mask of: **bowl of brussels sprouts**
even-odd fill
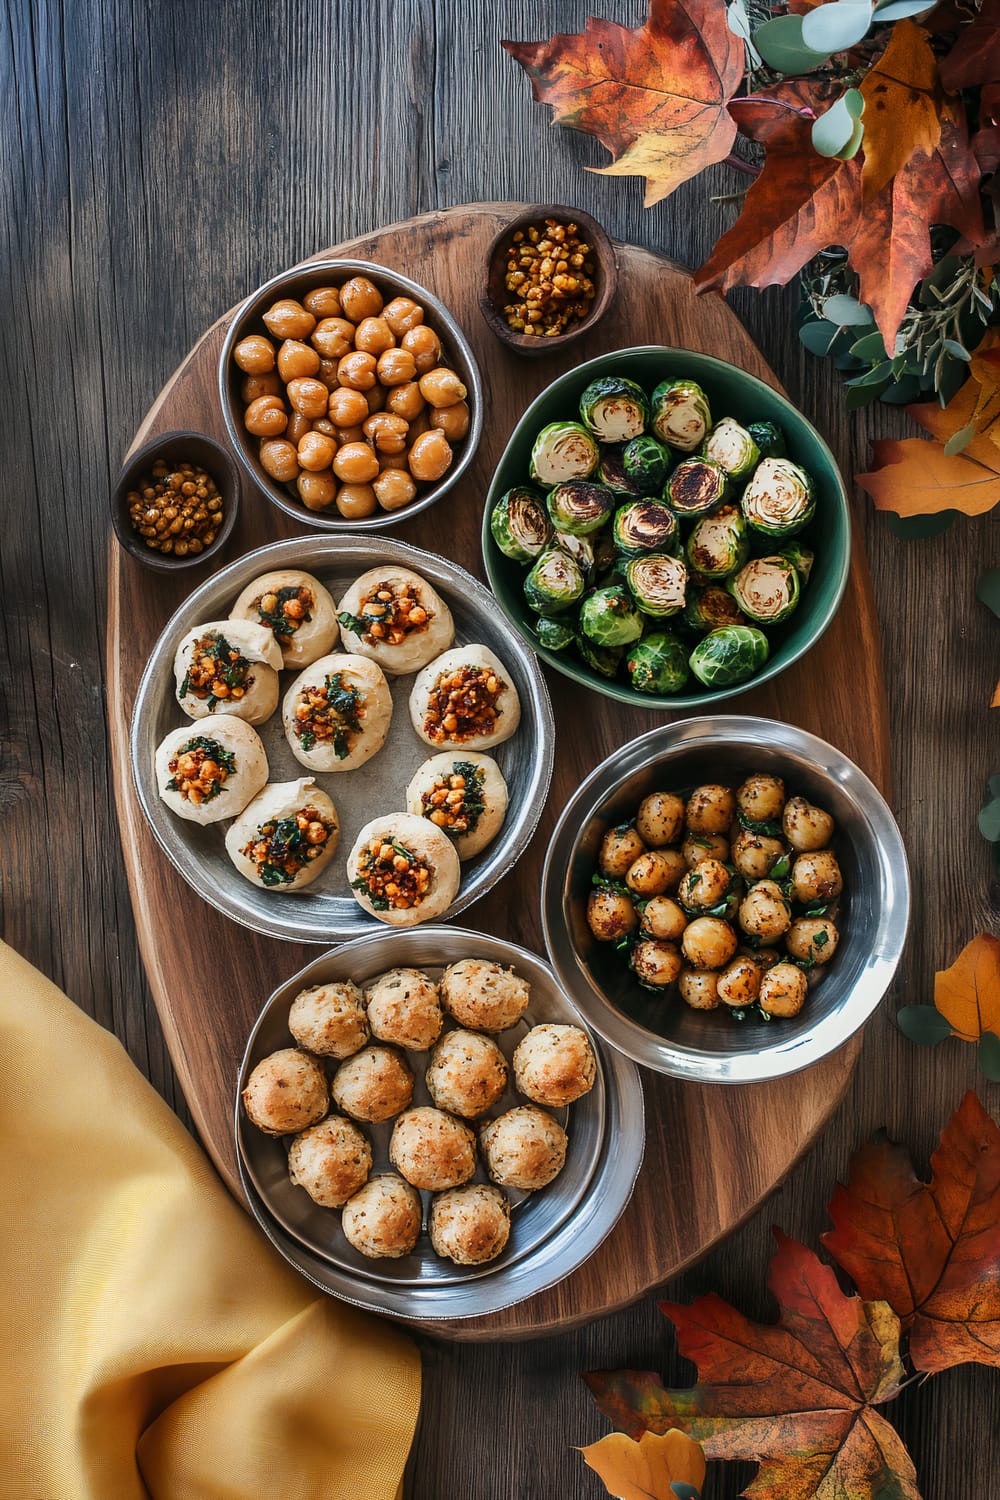
[[[818,432],[785,396],[752,375],[717,358],[688,350],[646,345],[599,356],[557,379],[528,407],[511,436],[492,480],[484,515],[482,552],[491,587],[510,622],[546,662],[573,680],[620,701],[651,708],[703,708],[770,680],[802,656],[820,638],[839,608],[850,568],[850,526],[846,490],[834,457]]]
[[[779,1077],[812,1065],[841,1046],[866,1022],[886,992],[902,954],[910,912],[906,853],[891,811],[869,778],[842,752],[806,731],[768,719],[734,716],[683,719],[642,735],[610,756],[583,782],[561,815],[549,845],[542,880],[542,920],[546,946],[556,977],[595,1030],[634,1061],[669,1075],[698,1082],[750,1083]]]

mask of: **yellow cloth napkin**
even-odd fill
[[[0,1203],[3,1207],[0,1348],[0,1496],[14,1500],[358,1500],[392,1500],[399,1492],[419,1406],[420,1362],[413,1343],[386,1324],[322,1295],[288,1268],[224,1189],[199,1148],[116,1042],[9,948],[0,944]]]

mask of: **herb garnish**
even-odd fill
[[[313,602],[311,591],[297,585],[291,585],[269,592],[256,601],[256,609],[260,622],[272,631],[279,644],[287,645],[300,626],[312,619],[310,609]],[[294,618],[284,611],[283,605],[293,601],[303,605],[303,612],[300,618]],[[275,602],[273,607],[265,609],[262,602],[273,598]]]
[[[179,701],[191,693],[200,700],[207,700],[209,711],[213,710],[218,702],[227,700],[228,694],[218,695],[215,688],[221,683],[232,689],[241,689],[235,696],[240,697],[253,682],[248,673],[251,663],[222,634],[207,635],[194,642],[191,647],[192,659],[177,694]],[[202,658],[208,658],[213,667],[210,673],[201,666]]]
[[[337,759],[345,759],[351,751],[349,734],[358,733],[362,730],[363,695],[360,689],[344,684],[342,672],[327,673],[322,689],[305,687],[299,701],[309,704],[310,712],[306,718],[295,721],[295,731],[305,751],[311,751],[319,741],[331,741]],[[310,693],[325,697],[325,704],[310,703]]]
[[[211,778],[207,784],[199,782],[202,802],[210,801],[225,789],[223,780],[232,774],[236,767],[236,758],[234,753],[226,749],[217,741],[205,736],[196,736],[183,744],[169,764],[169,769],[175,769],[181,756],[201,753],[198,763],[198,772],[206,759],[214,760],[224,773],[224,777],[219,779]],[[175,774],[166,784],[166,790],[188,795]]]

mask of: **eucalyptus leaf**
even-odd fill
[[[886,23],[922,14],[934,8],[938,0],[887,0],[884,4],[877,6],[873,20],[877,23]]]
[[[829,321],[842,326],[870,326],[873,320],[870,309],[855,298],[847,294],[836,294],[827,298],[823,305],[824,316]],[[851,353],[855,352],[852,346]]]
[[[995,1033],[987,1031],[982,1034],[978,1046],[978,1061],[980,1069],[991,1082],[1000,1082],[1000,1038]]]
[[[978,816],[978,824],[980,832],[987,841],[994,843],[1000,841],[1000,798],[995,797],[989,802],[981,810]]]
[[[864,109],[864,99],[859,90],[850,89],[813,123],[811,133],[812,144],[819,154],[829,157],[842,157],[848,160],[847,153],[854,154],[863,135],[863,126],[859,129],[861,115]],[[844,297],[845,302],[856,300]]]
[[[904,374],[882,394],[880,399],[885,403],[893,405],[904,405],[914,401],[920,396],[922,389],[919,381],[914,375]]]
[[[891,361],[882,361],[860,375],[846,382],[849,387],[869,386],[887,382],[893,377],[894,373]]]
[[[671,1481],[670,1488],[673,1494],[678,1497],[678,1500],[700,1500],[700,1493],[693,1486],[681,1481]]]
[[[839,330],[836,325],[824,320],[820,320],[803,325],[798,331],[799,338],[803,344],[811,353],[821,356],[827,355],[837,337]]]
[[[965,366],[945,353],[935,382],[935,387],[942,406],[946,406],[957,393],[968,377],[968,372]]]
[[[847,145],[837,153],[840,160],[847,161],[852,160],[860,148],[864,138],[864,123],[859,119],[855,123],[851,137]]]
[[[802,37],[803,17],[796,15],[777,16],[766,22],[753,33],[753,41],[760,55],[768,66],[783,74],[794,75],[813,71],[828,59],[829,51],[817,50],[805,44]]]
[[[848,412],[853,412],[864,408],[879,398],[886,387],[887,381],[880,384],[867,384],[856,386],[846,391],[845,398],[845,407]]]
[[[857,358],[866,361],[883,361],[887,358],[884,343],[881,333],[876,331],[864,335],[851,346],[850,353]]]
[[[745,0],[732,0],[727,9],[727,24],[732,33],[744,41],[747,51],[749,65],[755,68],[760,66],[761,58],[752,40],[751,25],[745,2]]]
[[[945,443],[943,451],[946,456],[952,456],[962,452],[975,435],[975,426],[967,425],[953,434]]]
[[[956,358],[960,359],[966,362],[971,361],[971,355],[965,347],[957,341],[949,338],[943,339],[943,347]]]
[[[809,11],[802,19],[802,43],[813,50],[822,50],[829,54],[846,50],[860,42],[867,33],[872,21],[872,4],[867,0],[832,0]]]
[[[896,1019],[898,1027],[908,1039],[920,1045],[931,1047],[935,1046],[953,1034],[951,1026],[944,1016],[932,1006],[928,1005],[902,1007],[897,1014]]]
[[[990,609],[995,615],[1000,616],[1000,568],[988,570],[979,575],[976,584],[976,597]]]
[[[952,510],[947,510],[933,514],[902,518],[894,513],[887,513],[887,521],[890,532],[898,538],[906,540],[919,540],[933,538],[943,533],[951,527],[959,512]]]

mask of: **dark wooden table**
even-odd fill
[[[11,0],[2,42],[5,339],[0,552],[5,628],[0,686],[6,723],[0,781],[5,836],[0,878],[4,937],[122,1039],[140,1068],[184,1116],[140,963],[118,841],[104,738],[103,657],[109,482],[149,403],[204,327],[271,274],[321,247],[430,208],[489,198],[565,202],[587,208],[616,236],[697,264],[732,217],[733,175],[719,168],[646,213],[638,181],[588,175],[607,158],[591,140],[551,128],[498,41],[578,29],[589,12],[639,24],[642,3],[417,0],[348,4],[91,1]],[[986,708],[1000,665],[1000,625],[973,597],[977,572],[1000,561],[993,517],[958,524],[937,540],[902,543],[865,502],[864,536],[878,597],[888,684],[896,812],[909,850],[915,897],[910,943],[895,988],[868,1033],[848,1098],[781,1192],[724,1246],[668,1290],[679,1299],[713,1288],[756,1316],[770,1315],[764,1284],[773,1222],[813,1243],[825,1225],[825,1203],[854,1146],[882,1124],[926,1158],[946,1117],[970,1085],[998,1113],[1000,1090],[978,1077],[973,1050],[953,1042],[930,1054],[899,1036],[892,1019],[899,1004],[930,999],[933,976],[979,928],[997,928],[990,850],[974,824],[985,778],[1000,767],[997,721]],[[506,1500],[510,1497],[600,1496],[604,1489],[572,1450],[606,1432],[578,1376],[582,1369],[620,1364],[660,1368],[675,1385],[689,1376],[651,1299],[568,1336],[507,1346],[423,1344],[426,1395],[407,1485],[410,1500]],[[996,1492],[997,1373],[969,1366],[908,1390],[891,1411],[916,1461],[924,1500],[983,1500]],[[905,419],[882,407],[848,419],[832,368],[803,351],[792,329],[795,288],[737,297],[738,310],[794,399],[828,436],[848,475],[866,467],[870,437],[904,432]],[[716,1468],[707,1495],[735,1497],[750,1470]]]

